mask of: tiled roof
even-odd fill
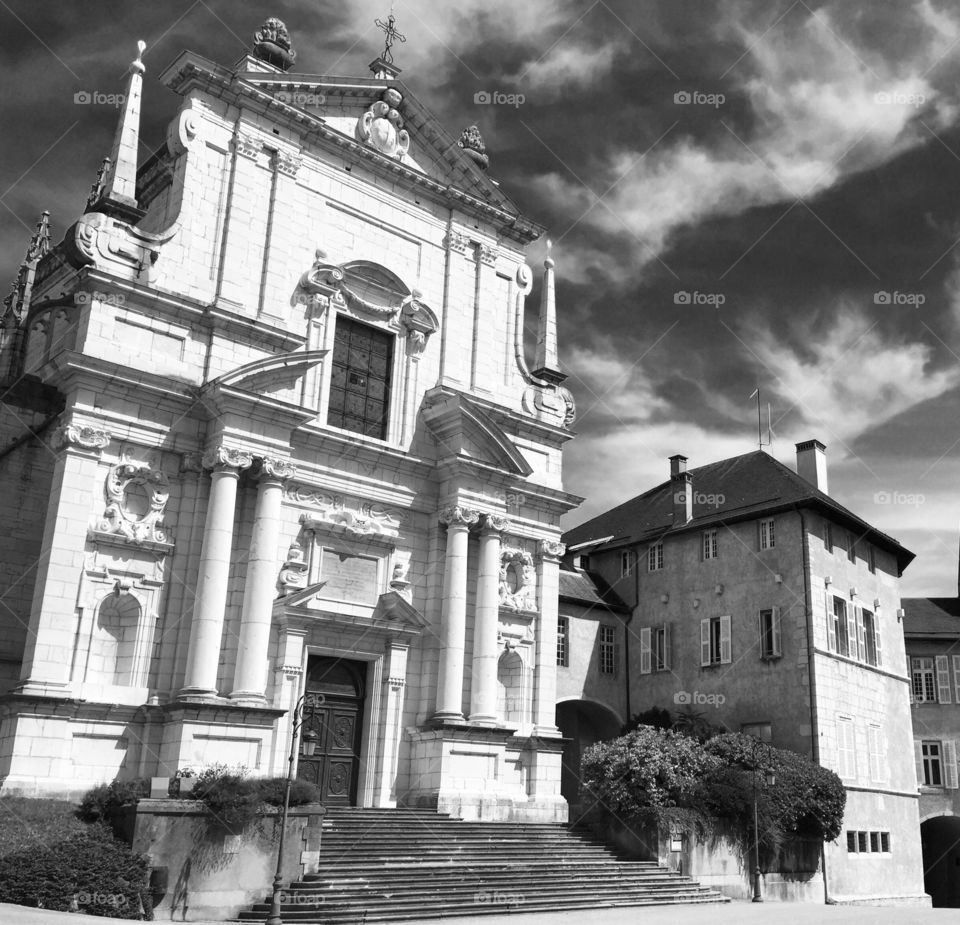
[[[901,605],[904,610],[904,636],[947,636],[960,638],[960,598],[904,598]]]
[[[589,606],[598,606],[614,611],[629,612],[629,609],[599,576],[582,570],[569,570],[562,567],[559,573],[559,599],[583,604]]]
[[[895,554],[901,572],[914,559],[914,554],[820,491],[770,455],[760,450],[689,470],[694,498],[693,521],[674,528],[673,486],[669,480],[567,532],[563,538],[568,548],[593,540],[608,539],[587,552],[650,540],[671,530],[699,530],[707,526],[754,518],[763,514],[800,507],[814,508],[851,529],[859,536]]]

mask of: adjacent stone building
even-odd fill
[[[243,765],[256,775],[283,773],[296,709],[305,692],[304,729],[317,735],[318,751],[298,772],[319,783],[329,804],[432,806],[471,818],[563,821],[568,807],[559,790],[562,742],[555,718],[560,518],[580,501],[563,490],[560,458],[574,414],[557,361],[553,260],[544,265],[536,361],[528,366],[523,341],[525,303],[535,281],[523,253],[543,230],[525,218],[486,170],[490,159],[475,126],[452,138],[398,78],[399,68],[379,57],[367,77],[314,77],[289,71],[295,57],[283,24],[271,19],[257,35],[254,52],[229,67],[184,51],[159,76],[182,101],[162,146],[138,165],[142,61],[134,60],[113,148],[84,210],[55,246],[45,216],[5,306],[1,348],[4,397],[0,425],[3,518],[0,786],[5,792],[76,793],[102,780],[159,775],[214,762]]]
[[[960,598],[904,598],[903,629],[911,681],[911,696],[915,762],[919,790],[920,827],[923,851],[926,889],[936,906],[960,907],[960,785],[958,771],[958,754],[960,750]]]
[[[671,457],[669,480],[564,534],[569,553],[630,607],[628,676],[630,708],[634,713],[654,707],[700,712],[713,722],[804,754],[839,774],[848,792],[844,831],[839,843],[824,845],[823,867],[827,899],[837,901],[881,900],[925,902],[913,757],[908,678],[900,620],[899,577],[914,555],[841,505],[828,495],[825,447],[815,439],[797,446],[797,473],[761,450],[689,470],[685,456]]]

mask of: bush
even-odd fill
[[[679,732],[642,725],[624,737],[595,745],[584,753],[581,767],[584,784],[599,803],[618,816],[647,820],[704,834],[722,829],[738,840],[745,853],[752,847],[755,774],[761,851],[770,859],[788,838],[804,838],[831,841],[840,835],[846,795],[839,776],[796,753],[763,745],[758,749],[756,738],[738,733],[717,735],[704,743]],[[776,785],[767,788],[763,773],[769,769],[776,775]]]
[[[77,814],[80,819],[86,822],[94,822],[109,819],[112,811],[130,803],[134,803],[150,794],[150,781],[145,779],[136,779],[128,781],[116,781],[96,786],[85,793],[81,800]]]
[[[88,824],[73,832],[64,818],[42,836],[34,829],[35,844],[21,846],[0,857],[0,902],[127,919],[152,918],[147,858],[133,853],[125,844],[114,839],[108,828],[100,823]],[[65,838],[48,839],[54,828],[66,834]]]
[[[265,778],[256,782],[262,802],[266,804],[279,807],[283,806],[286,783],[286,777]],[[294,779],[291,784],[289,806],[297,806],[317,802],[321,802],[322,794],[319,788],[308,781],[298,779]]]
[[[50,844],[66,840],[72,836],[85,831],[86,827],[77,817],[75,804],[61,800],[17,797],[2,797],[0,803],[0,858],[12,853],[41,844]]]
[[[209,769],[201,773],[189,797],[203,802],[212,815],[212,824],[233,832],[240,832],[256,818],[261,803],[258,789],[255,782],[247,780],[239,773],[226,773],[219,769]]]
[[[702,799],[703,781],[719,767],[719,759],[705,753],[696,740],[667,730],[659,730],[649,726],[640,726],[628,735],[592,746],[583,755],[581,766],[582,780],[588,791],[609,810],[621,816],[656,820],[660,823],[679,814],[668,811],[679,808],[696,810]]]

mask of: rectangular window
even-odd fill
[[[848,532],[847,537],[847,556],[849,561],[855,563],[857,558],[856,549],[856,540],[853,535],[854,534]]]
[[[557,666],[564,667],[569,667],[569,618],[564,616],[558,617],[557,646],[557,653],[556,660]]]
[[[927,703],[936,702],[936,688],[933,658],[914,657],[912,661],[912,684],[913,698],[916,703]]]
[[[663,544],[659,542],[648,547],[648,571],[655,571],[663,568]]]
[[[728,615],[701,620],[701,666],[707,666],[719,664],[729,664],[732,660],[731,629],[731,619]]]
[[[759,626],[761,657],[766,660],[781,657],[781,644],[780,611],[778,607],[759,611]]]
[[[923,785],[937,787],[943,786],[943,780],[941,742],[935,741],[923,740],[921,751],[922,755]]]
[[[637,557],[636,550],[625,550],[621,552],[621,562],[620,577],[623,578],[632,575],[635,569],[637,561]]]
[[[867,548],[868,568],[871,573],[876,573],[876,553],[875,549],[871,544]]]
[[[329,425],[379,439],[386,439],[387,433],[394,335],[341,315],[337,315],[335,325],[328,416]]]
[[[954,684],[955,700],[960,705],[960,655],[953,655],[952,657]]]
[[[718,530],[707,530],[702,535],[702,560],[718,559],[717,534]]]
[[[852,718],[840,716],[837,720],[838,758],[838,773],[841,778],[851,779],[856,777],[856,764],[854,722]]]
[[[772,724],[767,722],[749,723],[741,725],[741,732],[746,735],[754,736],[764,742],[770,742],[772,739]]]
[[[846,835],[847,849],[849,853],[889,853],[890,839],[890,833],[882,831],[847,830]]]
[[[759,541],[760,549],[763,550],[774,548],[775,544],[775,540],[774,519],[770,518],[759,521]]]
[[[654,629],[652,635],[652,658],[654,671],[662,671],[669,670],[670,666],[670,628],[668,624],[664,624]]]
[[[836,639],[836,650],[840,655],[849,656],[849,644],[846,602],[841,598],[833,596],[832,604],[833,612],[833,632],[831,636]]]
[[[824,539],[825,550],[829,553],[833,552],[834,543],[833,534],[833,527],[831,523],[825,521]]]
[[[601,674],[616,674],[616,631],[614,626],[601,624],[599,628],[599,670]]]

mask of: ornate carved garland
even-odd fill
[[[106,508],[96,527],[98,532],[119,535],[136,543],[151,542],[164,544],[170,542],[163,525],[164,511],[169,498],[169,482],[164,472],[145,467],[125,463],[111,466],[105,481]]]
[[[505,547],[501,552],[500,584],[499,593],[501,608],[518,612],[529,612],[536,611],[536,574],[533,557],[530,553],[518,548]]]

